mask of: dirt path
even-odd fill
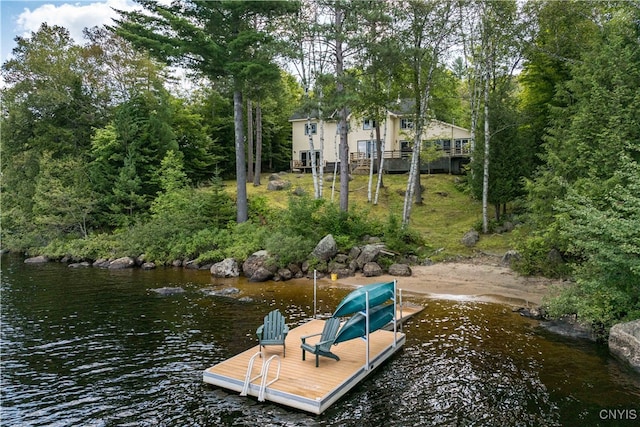
[[[500,266],[498,262],[486,258],[482,259],[473,258],[465,261],[439,263],[429,266],[412,266],[412,277],[398,277],[398,287],[407,292],[422,294],[442,298],[473,300],[497,301],[520,305],[539,305],[553,283],[561,286],[563,282],[542,278],[522,277],[508,267]],[[387,275],[372,278],[359,276],[340,279],[335,283],[350,285],[362,285],[382,281],[393,280],[394,277]]]

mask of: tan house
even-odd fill
[[[306,116],[296,115],[290,119],[292,126],[292,170],[310,171],[312,155],[309,140],[309,132],[313,138],[314,149],[317,165],[320,159],[321,133],[323,134],[324,148],[322,158],[326,169],[333,170],[334,163],[339,162],[338,152],[339,140],[336,120],[326,120],[322,130],[318,118],[311,118],[310,123]],[[421,172],[436,171],[454,173],[461,173],[465,164],[470,161],[471,134],[469,130],[455,125],[432,119],[423,135],[423,144],[435,146],[441,154],[439,159],[421,163]],[[383,170],[389,173],[400,173],[408,171],[413,139],[413,121],[405,115],[389,111],[386,120],[386,139],[384,135],[385,122],[380,124],[380,138],[385,140]],[[369,119],[357,119],[350,114],[348,120],[349,126],[348,139],[351,168],[354,173],[368,171],[371,160],[377,158],[375,142],[375,122]]]

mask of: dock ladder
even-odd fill
[[[247,396],[249,390],[250,384],[258,378],[262,378],[258,394],[258,401],[263,402],[265,399],[265,389],[279,379],[281,364],[280,359],[278,355],[274,355],[267,359],[263,360],[263,362],[260,374],[252,378],[251,375],[256,357],[261,356],[261,352],[258,352],[251,357],[246,374],[242,390],[240,394],[242,396]],[[275,378],[268,382],[267,381],[270,365],[275,358],[277,361],[277,370]]]

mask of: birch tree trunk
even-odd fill
[[[416,135],[414,136],[414,140],[410,166],[409,175],[404,201],[402,223],[404,227],[408,226],[410,219],[412,204],[419,167],[419,157],[421,129],[420,130],[421,124],[416,127]]]
[[[490,139],[489,114],[489,101],[490,79],[489,67],[486,63],[484,90],[484,148],[483,171],[482,209],[483,233],[488,233],[488,205],[489,183],[489,157]]]
[[[311,118],[312,117],[308,116],[307,121],[307,127],[309,139],[310,156],[312,176],[314,189],[314,198],[317,199],[319,198],[319,189],[317,173],[316,165],[316,161],[315,150],[311,125]]]
[[[331,202],[334,203],[335,187],[338,171],[338,164],[339,152],[337,138],[339,132],[339,128],[337,131],[338,132],[334,137],[334,143],[335,157],[336,161],[334,163],[334,167],[332,183]]]
[[[374,140],[370,140],[367,144],[368,151],[370,151],[369,158],[370,168],[369,172],[368,187],[368,194],[367,192],[368,199],[368,203],[372,203],[372,189],[373,177],[374,163],[373,152],[369,150],[370,147]]]
[[[384,132],[383,137],[381,141],[380,148],[382,155],[379,162],[378,177],[374,201],[374,205],[378,204],[379,193],[382,185],[382,177],[384,161],[384,157],[385,145],[387,133],[387,121],[385,118]],[[385,112],[385,117],[388,117],[388,109]]]
[[[319,134],[320,152],[318,170],[318,198],[323,198],[324,170],[324,124],[322,108],[323,98],[323,94],[322,87],[320,87],[319,94],[319,100],[318,117],[320,129]]]

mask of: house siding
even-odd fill
[[[385,144],[385,170],[389,172],[407,172],[409,165],[406,152],[401,155],[402,141],[411,141],[412,137],[404,133],[401,127],[401,116],[390,113],[387,117],[387,132]],[[309,137],[305,133],[307,119],[292,119],[292,169],[309,169],[311,165],[309,154]],[[437,140],[452,141],[451,147],[455,147],[454,140],[469,140],[471,135],[469,130],[450,124],[435,120],[431,120],[423,136],[423,141]],[[448,171],[454,173],[461,173],[461,165],[468,161],[469,152],[444,153],[443,157],[427,165],[421,165],[421,171]],[[350,158],[356,158],[359,151],[359,141],[368,141],[376,138],[375,129],[363,129],[363,123],[350,117],[348,138]],[[326,166],[330,166],[339,161],[337,157],[337,147],[339,140],[337,133],[337,121],[324,121],[324,142],[323,159]],[[313,135],[314,149],[320,151],[320,122],[312,118],[311,123],[316,125],[317,133]],[[384,138],[384,122],[380,124],[381,138]],[[362,151],[360,157],[366,156]],[[360,149],[366,144],[362,143]]]

